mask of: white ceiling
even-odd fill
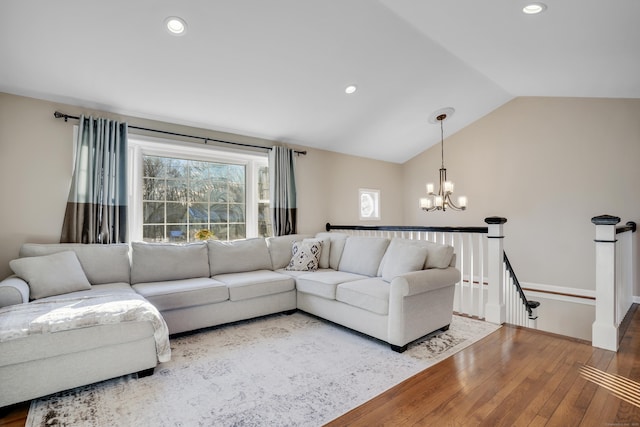
[[[439,0],[223,0],[121,0],[101,1],[1,0],[0,5],[0,91],[46,99],[112,112],[241,134],[401,163],[439,142],[439,127],[429,123],[429,115],[442,107],[453,107],[457,111],[445,124],[445,136],[454,133],[517,96],[606,97],[640,98],[640,0],[547,0],[547,12],[531,17],[521,12],[524,0]],[[189,24],[186,36],[170,36],[162,23],[170,15],[180,16]],[[360,88],[354,95],[346,95],[343,89],[352,82]]]

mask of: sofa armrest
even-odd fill
[[[411,272],[395,277],[391,282],[391,293],[405,297],[414,295],[438,289],[452,285],[456,283],[460,280],[460,271],[453,267],[448,267],[443,269],[435,268]]]
[[[0,282],[0,308],[11,305],[26,303],[29,301],[29,286],[25,281],[15,276],[11,276]]]

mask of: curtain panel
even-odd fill
[[[272,216],[273,232],[275,236],[287,235],[296,233],[297,212],[295,174],[294,162],[295,158],[295,154],[293,150],[283,147],[273,146],[269,154],[270,199],[270,205]]]
[[[61,236],[60,243],[100,243],[105,244],[126,242],[127,238],[127,144],[128,124],[106,119],[81,116],[79,120],[78,135],[75,145],[74,168]]]

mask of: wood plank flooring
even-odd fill
[[[618,353],[593,348],[590,343],[528,329],[506,326],[479,342],[433,367],[422,372],[328,424],[328,426],[587,426],[640,426],[640,408],[622,400],[606,389],[584,378],[579,369],[584,365],[640,382],[640,360],[636,355],[640,354],[640,311],[634,306],[625,326],[626,330]],[[628,391],[637,394],[640,390]]]
[[[344,426],[596,426],[640,426],[640,408],[617,397],[611,392],[580,375],[583,364],[640,383],[640,341],[640,311],[635,304],[625,324],[626,330],[617,353],[594,348],[587,342],[523,328],[506,326],[481,341],[415,376],[328,424],[329,427]],[[0,419],[0,426],[24,426],[28,410],[28,403],[12,407],[10,412]],[[630,389],[630,393],[640,393]]]

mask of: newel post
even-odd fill
[[[595,249],[596,279],[596,301],[595,320],[592,326],[592,346],[617,352],[619,340],[616,313],[616,226],[620,221],[619,217],[608,215],[592,217],[591,221],[596,227]]]
[[[504,292],[504,267],[503,224],[507,222],[507,218],[495,217],[489,217],[484,219],[488,226],[488,300],[485,307],[485,320],[497,324],[503,324],[506,319],[506,312]]]

